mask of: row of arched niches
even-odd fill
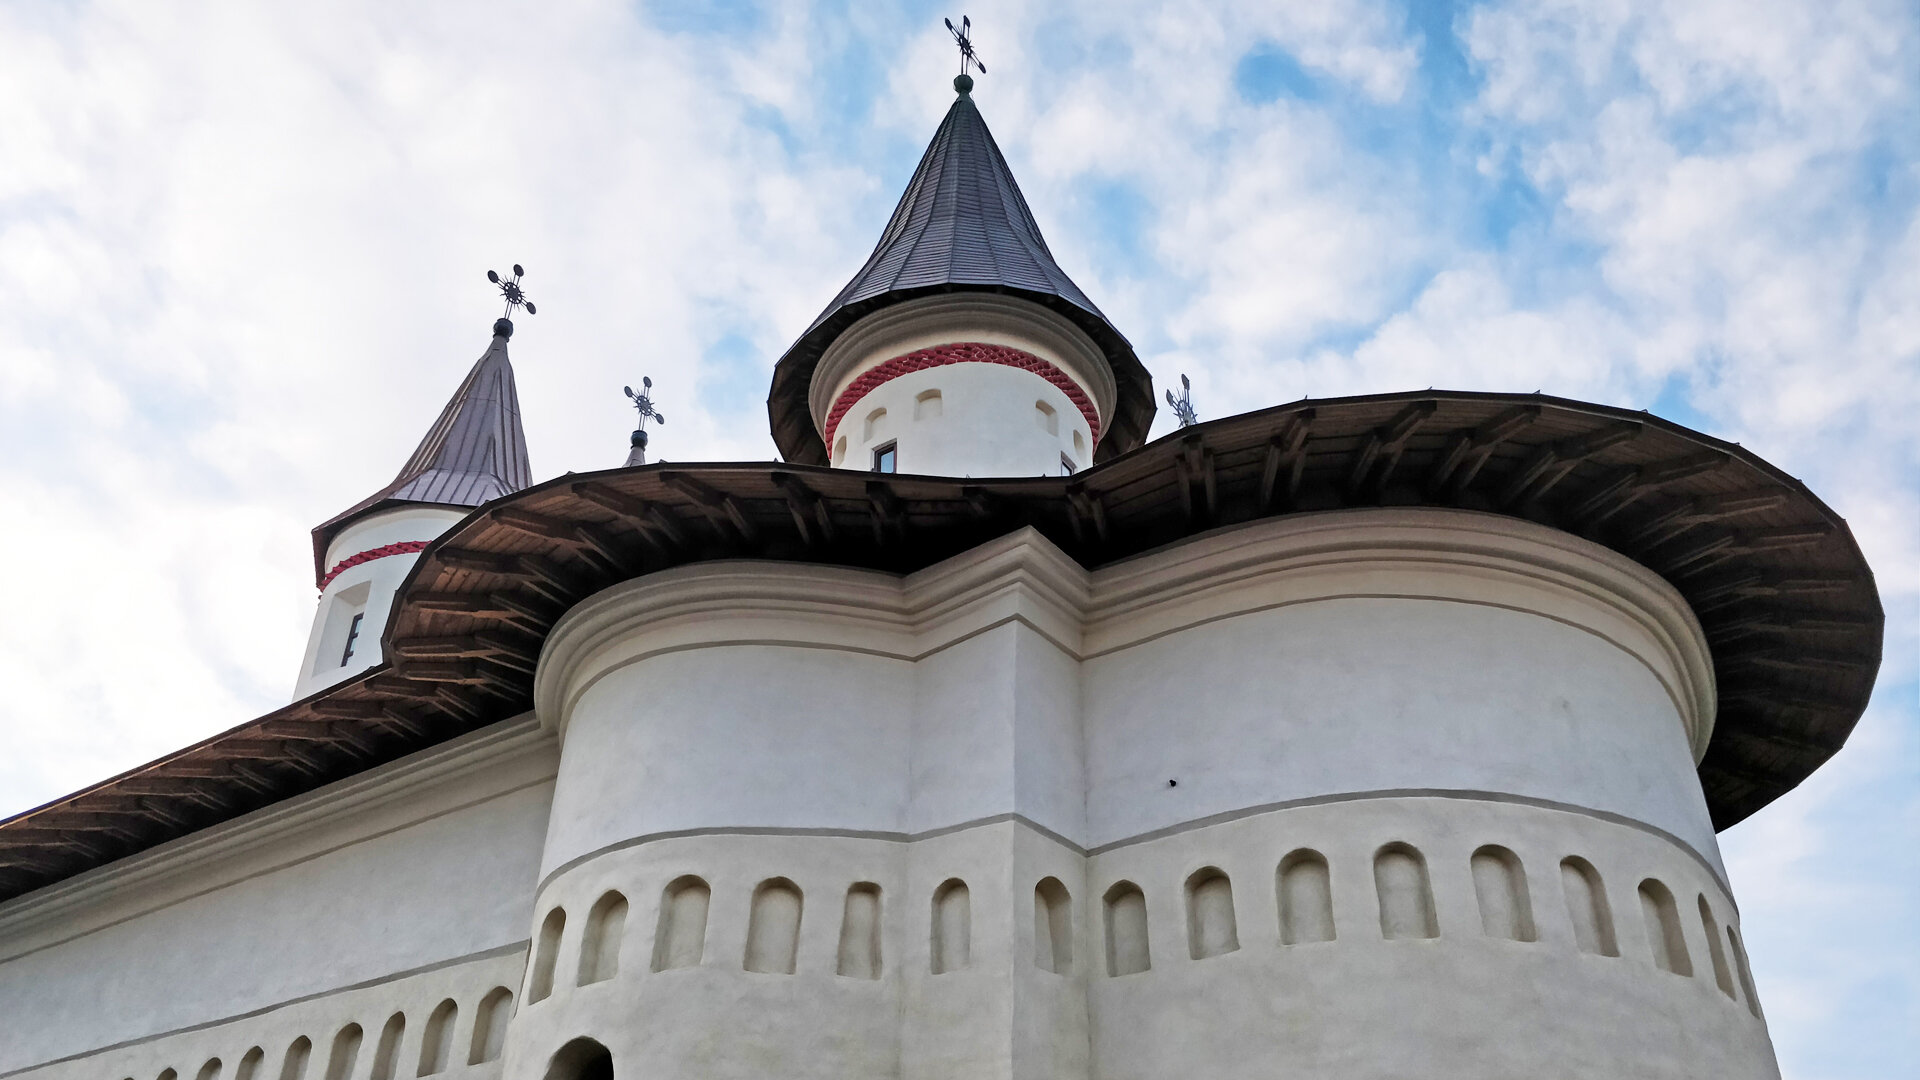
[[[1635,885],[1636,909],[1617,913],[1599,871],[1587,859],[1568,855],[1542,877],[1505,846],[1477,848],[1467,862],[1481,935],[1539,945],[1540,919],[1564,919],[1579,953],[1647,964],[1657,972],[1708,979],[1730,1000],[1761,1016],[1739,931],[1720,916],[1704,891],[1687,904],[1659,878],[1645,877]],[[555,904],[540,919],[524,994],[531,1007],[567,989],[621,977],[637,959],[649,975],[670,975],[674,970],[735,964],[746,972],[789,976],[800,970],[801,925],[821,904],[786,877],[765,878],[752,888],[744,952],[736,958],[709,955],[709,914],[713,891],[705,879],[688,873],[664,885],[651,938],[637,953],[628,949],[630,901],[620,889],[604,891],[582,916]],[[1125,978],[1152,972],[1152,942],[1164,933],[1184,937],[1187,958],[1198,962],[1238,951],[1255,933],[1242,925],[1235,895],[1241,884],[1216,866],[1201,866],[1179,883],[1145,885],[1125,879],[1105,883],[1095,908],[1100,956],[1078,956],[1075,897],[1059,877],[1045,877],[1032,885],[1033,964],[1043,971],[1068,976],[1084,965],[1096,977]],[[1441,926],[1425,856],[1412,845],[1395,841],[1378,848],[1371,861],[1378,925],[1336,925],[1332,875],[1327,858],[1315,849],[1299,848],[1281,858],[1265,887],[1275,890],[1278,924],[1257,932],[1267,946],[1307,947],[1369,934],[1387,940],[1438,939]],[[974,893],[961,878],[948,878],[933,888],[930,911],[895,911],[874,881],[851,882],[825,899],[840,928],[832,974],[850,979],[879,979],[887,972],[883,918],[925,918],[927,973],[936,976],[968,968],[972,961]],[[1150,926],[1147,887],[1182,888],[1184,925]],[[1690,951],[1682,919],[1697,919],[1709,955],[1697,959]],[[586,919],[571,951],[563,949],[569,918]]]
[[[221,1057],[211,1057],[198,1065],[192,1080],[357,1080],[397,1080],[451,1075],[463,1066],[484,1066],[500,1059],[514,1005],[513,991],[497,985],[473,1002],[464,1003],[450,996],[428,1007],[416,1052],[404,1056],[409,1016],[405,1009],[394,1010],[380,1023],[366,1071],[362,1073],[361,1058],[369,1049],[367,1027],[354,1020],[332,1031],[297,1036],[270,1062],[268,1049],[256,1044],[237,1054],[230,1065]],[[180,1069],[168,1066],[159,1072],[155,1080],[180,1080]],[[460,1024],[465,1013],[471,1013],[471,1024]]]

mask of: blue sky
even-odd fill
[[[531,5],[0,4],[0,296],[0,498],[10,509],[0,628],[0,814],[26,807],[260,713],[286,699],[313,609],[307,529],[388,480],[485,341],[493,310],[482,271],[520,261],[541,314],[524,320],[513,349],[537,475],[620,462],[630,421],[619,386],[650,374],[670,421],[653,446],[673,460],[771,457],[763,406],[771,362],[861,262],[947,104],[955,62],[939,18],[962,12],[920,4],[574,3]],[[1295,398],[1431,386],[1549,392],[1654,411],[1750,447],[1805,480],[1849,520],[1877,573],[1889,621],[1882,686],[1848,748],[1804,786],[1722,837],[1783,1070],[1792,1078],[1884,1076],[1912,1063],[1920,1005],[1920,325],[1920,15],[1911,3],[1327,3],[971,5],[986,73],[975,94],[1062,264],[1128,335],[1160,382],[1188,373],[1203,417]]]

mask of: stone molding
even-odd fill
[[[925,297],[887,307],[867,316],[840,334],[822,355],[810,382],[808,402],[817,433],[825,433],[832,406],[864,370],[898,356],[924,348],[964,341],[1007,346],[1027,351],[1058,367],[1086,391],[1099,415],[1096,432],[1110,428],[1118,391],[1109,363],[1090,337],[1064,317],[1029,301],[991,294],[970,292]]]
[[[913,661],[1009,621],[1023,622],[1077,660],[1109,654],[1195,625],[1291,604],[1360,597],[1409,598],[1482,604],[1535,614],[1592,633],[1632,656],[1661,681],[1682,720],[1696,764],[1711,735],[1716,699],[1711,657],[1698,622],[1676,590],[1651,572],[1614,552],[1545,526],[1480,512],[1410,508],[1335,511],[1259,521],[1206,534],[1089,573],[1031,528],[1021,529],[907,577],[844,568],[738,561],[693,564],[614,586],[581,602],[561,619],[546,640],[535,678],[535,711],[543,726],[560,732],[580,695],[608,672],[665,652],[718,645],[765,644],[838,649]]]

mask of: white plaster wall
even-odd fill
[[[389,555],[343,570],[320,593],[314,621],[295,684],[294,701],[308,696],[377,664],[382,658],[381,642],[395,592],[417,560],[417,553]],[[351,524],[332,540],[325,557],[327,570],[354,554],[399,542],[433,540],[467,515],[463,509],[418,505],[377,512]],[[351,659],[343,666],[338,660],[345,643],[343,625],[350,610],[366,611]]]
[[[1110,977],[1098,951],[1091,989],[1094,1075],[1113,1080],[1181,1075],[1343,1077],[1776,1077],[1778,1073],[1764,1023],[1737,983],[1732,996],[1717,989],[1696,898],[1705,895],[1722,927],[1738,923],[1733,904],[1713,871],[1688,849],[1649,831],[1580,814],[1477,799],[1385,798],[1326,803],[1252,815],[1104,851],[1089,860],[1086,894],[1097,899],[1119,879],[1140,885],[1148,902],[1150,970]],[[1427,862],[1439,935],[1431,939],[1384,940],[1372,867],[1373,854],[1388,841],[1411,844]],[[1318,851],[1329,863],[1336,937],[1330,942],[1282,945],[1275,875],[1283,857],[1300,847]],[[1516,852],[1525,873],[1538,940],[1527,942],[1486,936],[1468,862],[1485,843]],[[1232,881],[1239,949],[1222,955],[1193,960],[1185,933],[1186,877],[1205,865],[1223,869]],[[1558,863],[1571,854],[1593,863],[1609,897],[1619,956],[1594,955],[1575,948]],[[1694,972],[1686,977],[1655,968],[1636,890],[1649,876],[1666,884],[1675,895]]]
[[[1674,702],[1655,676],[1633,656],[1585,629],[1511,609],[1452,600],[1352,597],[1295,604],[1212,622],[1087,660],[1085,668],[1088,737],[1087,844],[1095,847],[1183,822],[1245,807],[1339,793],[1438,788],[1496,792],[1564,802],[1639,820],[1677,835],[1718,866],[1717,844]]]
[[[481,733],[0,906],[0,1072],[226,1021],[419,968],[475,959],[521,941],[551,795],[552,742],[537,726],[524,722]]]
[[[890,380],[862,397],[841,421],[830,449],[832,465],[857,470],[871,469],[873,449],[896,441],[898,473],[971,477],[1061,476],[1063,453],[1074,462],[1076,472],[1091,464],[1092,435],[1084,416],[1061,389],[1034,372],[997,364],[968,362],[912,372]],[[916,416],[919,395],[938,390],[941,402],[938,415]],[[1053,410],[1054,432],[1048,432],[1036,404],[1043,402]],[[882,409],[886,417],[870,426],[867,418]]]

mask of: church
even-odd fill
[[[1767,807],[1837,752],[1864,708],[1879,664],[1884,617],[1872,575],[1846,524],[1802,484],[1748,451],[1641,411],[1546,396],[1439,389],[1291,402],[1201,423],[1171,394],[1183,425],[1149,442],[1157,390],[1126,336],[1057,264],[962,75],[953,101],[871,255],[772,367],[767,413],[782,462],[645,463],[643,432],[626,467],[539,479],[529,468],[505,318],[395,480],[312,531],[318,608],[288,706],[0,823],[0,1080],[797,1080],[1168,1080],[1172,1078],[1765,1078],[1779,1075],[1716,833]],[[519,274],[498,282],[514,314]]]

